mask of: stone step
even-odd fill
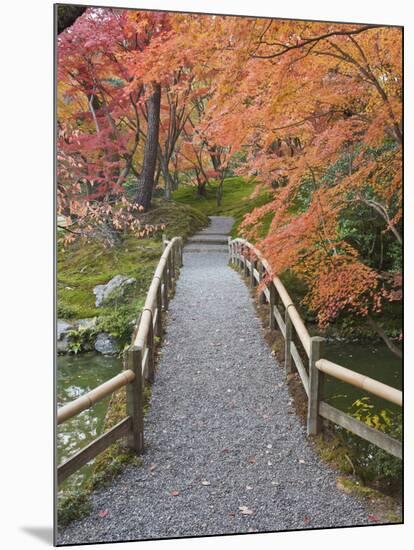
[[[189,244],[190,243],[195,243],[218,244],[223,244],[223,245],[228,243],[227,236],[223,235],[219,236],[220,235],[213,236],[215,235],[206,235],[196,234],[188,239]]]
[[[228,253],[228,245],[222,245],[218,244],[216,245],[212,244],[193,243],[187,244],[184,248],[184,253],[191,253],[195,252],[198,253],[217,252],[224,253]]]
[[[229,233],[221,232],[217,232],[208,230],[208,228],[203,230],[202,230],[194,235],[202,235],[215,236],[228,237],[229,235]]]

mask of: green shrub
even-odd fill
[[[389,485],[396,484],[400,482],[402,475],[402,461],[385,451],[348,431],[341,428],[339,432],[345,444],[349,449],[352,455],[352,461],[355,466],[357,474],[365,481],[375,481]],[[375,412],[369,397],[364,397],[353,403],[349,410],[350,415],[366,424],[387,434],[396,439],[401,440],[402,434],[402,414],[386,409]]]
[[[59,495],[58,498],[57,512],[59,525],[64,526],[75,520],[79,519],[90,513],[92,507],[89,496],[89,493],[83,489],[74,489],[70,491],[66,490],[63,495]]]
[[[68,348],[69,352],[77,354],[78,352],[85,351],[89,351],[94,349],[94,342],[96,338],[97,332],[96,327],[87,327],[81,326],[77,329],[73,329],[68,332]]]

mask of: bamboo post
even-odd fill
[[[157,306],[157,310],[156,331],[156,335],[157,337],[161,337],[162,331],[162,316],[161,318],[162,304],[161,284],[161,280],[159,280],[159,284],[157,290],[156,300]]]
[[[292,357],[291,352],[292,330],[292,324],[289,313],[289,306],[285,311],[285,325],[286,329],[285,344],[285,375],[287,376],[292,373]]]
[[[249,274],[249,272],[247,264],[247,255],[246,251],[243,252],[244,264],[244,276],[247,278]]]
[[[180,267],[183,267],[183,239],[184,238],[180,237],[180,249],[179,247],[180,253],[179,255],[180,259]]]
[[[232,251],[231,238],[229,235],[228,240],[228,250],[229,262],[232,263]]]
[[[164,251],[166,247],[168,243],[168,242],[166,238],[166,234],[164,233],[163,232],[162,239],[163,245],[163,249]]]
[[[148,358],[148,380],[151,384],[154,380],[155,360],[154,347],[154,335],[152,317],[152,311],[151,314],[151,322],[149,326],[147,338]]]
[[[307,426],[307,431],[308,435],[315,435],[319,433],[321,429],[321,419],[319,415],[319,402],[321,398],[320,375],[319,371],[315,363],[320,359],[321,353],[321,343],[325,340],[320,337],[311,337],[310,342],[309,371],[309,388],[308,403]]]
[[[168,310],[168,265],[167,261],[164,266],[163,273],[163,306],[164,312]]]
[[[166,270],[167,272],[167,287],[168,289],[172,289],[172,269],[171,254],[169,254],[167,260]]]
[[[142,453],[144,449],[144,437],[143,414],[143,391],[142,368],[142,350],[136,346],[131,346],[126,353],[125,367],[131,370],[135,373],[134,381],[126,386],[127,406],[127,414],[132,417],[132,429],[128,436],[128,446],[138,454]]]
[[[175,269],[176,267],[176,256],[175,252],[176,252],[175,248],[175,244],[174,242],[172,248],[170,251],[170,256],[169,254],[171,265],[171,288],[173,288],[174,281],[176,277]]]
[[[253,288],[255,286],[255,282],[254,271],[256,263],[252,258],[250,261],[250,286]]]
[[[264,275],[264,267],[262,262],[260,261],[258,262],[259,278],[259,284],[262,280]],[[259,296],[259,304],[265,304],[266,302],[266,298],[264,292],[261,292]]]
[[[273,309],[276,303],[276,289],[272,281],[270,285],[269,286],[269,314],[270,318],[269,323],[269,327],[272,331],[272,329],[276,329],[276,320],[274,314],[274,309]]]

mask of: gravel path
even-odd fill
[[[225,253],[207,252],[184,255],[184,265],[168,315],[167,331],[153,388],[151,409],[145,420],[146,449],[142,467],[128,466],[110,487],[94,492],[93,510],[90,516],[59,530],[58,544],[70,544],[172,537],[300,529],[320,527],[361,525],[369,523],[367,511],[361,502],[336,488],[336,473],[319,459],[307,441],[305,430],[294,411],[283,375],[262,336],[262,329],[247,288],[237,273],[228,267]],[[209,232],[229,233],[232,218],[213,218]],[[99,511],[109,510],[105,517],[99,517]]]

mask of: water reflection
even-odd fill
[[[115,357],[106,357],[99,354],[89,353],[76,356],[59,356],[57,362],[57,403],[59,407],[86,393],[98,385],[119,373],[122,368],[122,360]],[[57,454],[59,463],[71,456],[94,439],[102,432],[104,418],[110,397],[96,404],[92,407],[82,412],[59,426],[57,432]],[[89,475],[90,467],[86,466],[79,474],[75,474],[69,478],[71,483],[80,484],[85,476]]]
[[[323,355],[328,359],[345,367],[367,376],[398,389],[402,389],[402,361],[392,353],[385,345],[379,343],[375,345],[358,342],[353,343],[335,342],[329,342],[325,344]],[[327,401],[338,408],[345,411],[350,407],[355,400],[367,395],[376,409],[381,409],[385,408],[400,411],[399,407],[343,382],[334,379],[330,377],[326,377],[324,389],[324,395]]]

